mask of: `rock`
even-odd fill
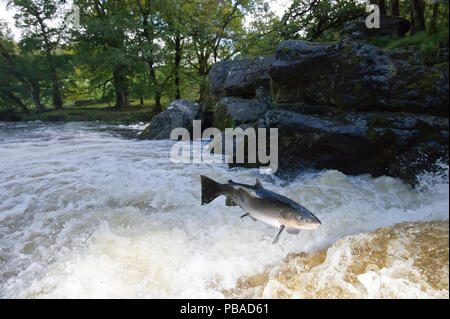
[[[292,40],[281,43],[276,53],[270,73],[272,81],[272,90],[273,98],[276,103],[290,103],[301,102],[311,105],[317,104],[338,106],[348,110],[363,110],[386,107],[388,103],[389,92],[396,75],[396,67],[391,58],[384,54],[382,50],[373,46],[345,42],[327,43],[316,43]]]
[[[424,113],[444,116],[448,116],[449,104],[449,96],[448,73],[442,70],[435,69],[430,67],[422,66],[417,67],[405,61],[398,61],[397,66],[397,71],[398,75],[395,81],[392,85],[390,93],[389,104],[390,109],[395,110],[417,113]]]
[[[382,110],[389,111],[423,113],[439,115],[448,115],[448,72],[420,65],[415,61],[405,60],[406,56],[400,50],[388,52],[373,46],[347,42],[325,43],[315,43],[300,41],[285,41],[278,48],[270,71],[273,99],[277,104],[302,103],[309,105],[333,105],[343,110],[356,111]]]
[[[245,99],[233,97],[224,97],[214,106],[214,127],[218,128],[222,130],[228,127],[233,127],[240,126],[243,124],[255,122],[259,120],[264,115],[267,110],[267,104],[254,99]]]
[[[413,185],[419,172],[432,169],[437,159],[448,159],[449,134],[448,129],[448,50],[441,50],[432,59],[416,47],[401,49],[385,50],[360,42],[314,43],[294,40],[281,43],[275,55],[263,58],[217,63],[210,72],[211,103],[214,107],[214,126],[223,129],[227,127],[277,127],[279,131],[279,169],[276,175],[289,179],[297,172],[306,168],[327,169],[336,169],[348,174],[356,175],[369,173],[375,176],[386,175],[399,177]],[[407,25],[400,19],[382,18],[387,29],[379,31],[378,35],[403,35]],[[254,163],[245,163],[230,166],[256,167]]]
[[[407,160],[412,161],[413,156],[407,154],[417,145],[427,145],[441,155],[441,150],[448,149],[448,119],[425,115],[372,112],[362,113],[349,112],[342,118],[338,119],[325,116],[316,116],[300,114],[284,110],[269,110],[265,115],[265,121],[266,127],[279,127],[279,147],[280,173],[312,167],[319,169],[336,169],[348,174],[355,175],[369,173],[375,176],[384,175],[398,176],[410,181],[406,176],[414,176],[411,172],[406,173],[401,169],[408,166]],[[434,164],[436,155],[416,167],[422,169],[428,165]],[[414,173],[419,172],[411,168]]]
[[[167,109],[157,115],[153,118],[148,126],[140,135],[140,139],[169,139],[171,131],[175,128],[180,127],[189,129],[192,128],[192,121],[198,117],[199,113],[199,104],[183,99],[179,99],[171,102]]]
[[[247,98],[251,98],[255,97],[257,88],[262,87],[268,91],[270,91],[270,84],[269,69],[272,62],[273,56],[264,56],[266,57],[248,58],[235,61],[225,61],[215,64],[209,72],[209,83],[211,94],[219,98],[226,96],[231,96]]]
[[[340,36],[342,40],[351,41],[367,41],[375,37],[403,37],[409,30],[412,24],[407,20],[400,17],[387,16],[385,15],[380,15],[380,28],[367,28],[365,24],[366,17],[362,17],[353,21],[350,21],[345,24],[340,32]]]

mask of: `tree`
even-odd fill
[[[218,2],[214,0],[194,0],[185,9],[187,19],[186,24],[188,29],[189,43],[189,47],[194,56],[191,60],[191,65],[196,72],[199,84],[199,100],[203,101],[207,92],[206,78],[213,63],[232,58],[236,53],[234,42],[243,31],[243,17],[247,9],[252,6],[252,1],[244,0],[225,0]]]
[[[260,2],[252,8],[253,17],[254,17],[248,26],[246,32],[242,34],[239,40],[234,44],[239,57],[255,57],[273,54],[276,50],[283,38],[280,30],[281,20],[270,8],[267,2]]]
[[[155,104],[155,112],[159,112],[162,110],[161,106],[162,86],[159,82],[156,67],[156,62],[160,57],[161,51],[157,41],[160,37],[161,29],[163,22],[161,14],[161,10],[164,10],[164,3],[158,0],[134,0],[135,7],[137,28],[136,32],[139,45],[139,50],[140,58],[147,64],[149,75],[149,84],[154,94]]]
[[[28,112],[28,110],[20,97],[15,93],[18,91],[22,91],[32,100],[35,107],[38,112],[42,112],[46,110],[41,103],[40,98],[40,88],[38,82],[31,76],[35,73],[25,66],[26,64],[19,58],[13,54],[14,46],[11,40],[4,36],[2,31],[0,33],[0,54],[3,59],[0,63],[0,67],[3,75],[0,85],[0,94],[8,100],[9,100],[21,107],[23,111]],[[14,83],[14,79],[19,82],[23,89],[21,90]]]
[[[365,15],[365,3],[352,0],[338,0],[334,1],[322,0],[294,0],[292,4],[283,17],[280,23],[281,32],[284,39],[298,39],[317,40],[326,31],[342,27],[345,23]]]
[[[399,0],[391,0],[390,4],[391,8],[391,16],[400,16],[400,13]]]
[[[166,10],[163,11],[163,18],[165,22],[166,28],[163,29],[162,36],[167,47],[173,52],[172,57],[173,68],[172,70],[174,89],[174,99],[181,99],[181,85],[180,78],[181,66],[185,44],[185,40],[187,36],[187,30],[185,26],[185,19],[184,8],[186,5],[186,1],[176,0],[166,1]]]
[[[386,4],[385,0],[370,0],[370,3],[373,4],[377,5],[379,8],[381,16],[382,15],[387,15]]]
[[[63,105],[61,90],[61,85],[58,74],[58,66],[55,58],[56,50],[59,46],[62,32],[60,27],[51,27],[51,22],[56,16],[60,15],[60,10],[65,1],[61,0],[8,0],[7,5],[15,7],[18,13],[15,15],[16,25],[23,30],[24,37],[21,41],[25,49],[32,50],[42,50],[46,56],[48,72],[52,85],[52,96],[53,104],[55,109],[61,109]]]
[[[425,7],[423,0],[411,0],[410,7],[411,5],[411,12],[412,24],[411,33],[414,34],[420,31],[426,30],[424,13]]]
[[[129,106],[130,84],[128,76],[133,62],[134,57],[130,54],[129,49],[132,45],[133,25],[133,17],[130,12],[126,1],[121,1],[107,0],[103,1],[93,0],[76,0],[75,3],[80,7],[80,15],[81,31],[75,31],[77,44],[76,49],[79,63],[86,65],[95,70],[109,70],[114,88],[115,92],[115,108],[121,109]],[[105,81],[110,79],[101,79]]]
[[[430,26],[429,28],[430,34],[434,34],[437,33],[438,29],[437,24],[437,20],[439,12],[439,3],[437,0],[433,5],[433,10],[432,17],[430,22]]]

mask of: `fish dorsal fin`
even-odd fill
[[[253,191],[256,191],[262,187],[262,186],[258,179],[257,180],[255,185],[254,185],[238,183],[231,180],[228,181],[229,184],[232,184],[233,187],[242,187],[246,189],[248,191],[252,190],[252,193],[256,193]],[[258,197],[258,195],[251,195],[254,197]]]

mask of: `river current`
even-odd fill
[[[439,172],[424,172],[418,176],[419,185],[415,190],[398,179],[385,176],[374,178],[369,175],[349,176],[335,170],[309,171],[294,177],[289,183],[274,177],[258,175],[258,169],[228,169],[227,164],[187,163],[171,163],[169,156],[173,141],[142,141],[135,138],[143,126],[117,126],[83,122],[59,123],[0,123],[0,298],[235,298],[448,298],[449,270],[449,202],[448,163],[439,163]],[[312,211],[323,223],[318,229],[294,235],[282,233],[278,244],[271,244],[277,229],[249,218],[239,218],[243,213],[239,208],[225,206],[225,198],[220,197],[208,205],[200,206],[200,174],[222,182],[232,179],[238,182],[253,184],[259,177],[264,187],[297,201]]]

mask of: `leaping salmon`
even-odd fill
[[[238,206],[246,212],[241,218],[248,216],[261,221],[272,226],[280,228],[273,242],[274,245],[279,239],[280,235],[285,228],[288,233],[297,234],[300,230],[307,229],[315,229],[321,225],[320,220],[311,212],[303,206],[288,198],[273,192],[264,188],[257,178],[255,185],[240,184],[230,180],[225,184],[219,183],[205,176],[201,175],[201,186],[202,190],[201,197],[201,205],[209,203],[221,195],[226,195],[226,206]]]

